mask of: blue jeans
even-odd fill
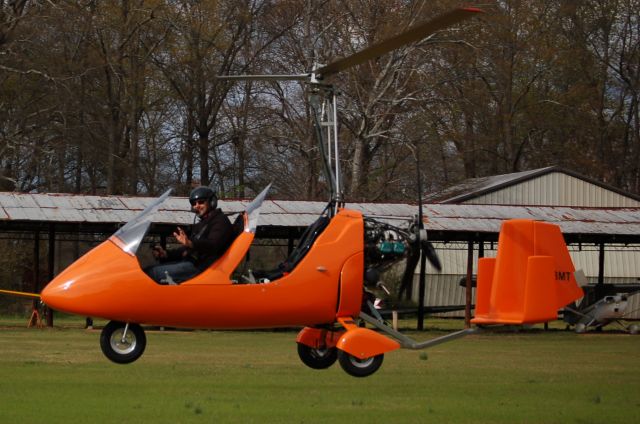
[[[146,268],[145,271],[152,279],[162,284],[168,284],[168,285],[181,283],[200,273],[200,272],[191,261],[178,261],[176,262],[169,262],[151,266]]]

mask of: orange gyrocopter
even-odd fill
[[[269,188],[264,189],[238,218],[236,238],[224,255],[202,273],[178,285],[158,284],[143,271],[136,255],[157,210],[169,195],[168,191],[108,239],[83,256],[53,279],[41,293],[42,301],[51,308],[70,313],[110,320],[102,331],[100,342],[103,353],[115,363],[131,363],[144,353],[146,338],[142,325],[219,329],[245,329],[303,326],[297,337],[298,353],[303,363],[314,369],[328,368],[337,361],[348,374],[360,377],[371,375],[381,366],[384,354],[399,348],[422,349],[469,334],[473,330],[466,329],[420,343],[391,328],[373,311],[363,310],[364,286],[376,284],[379,271],[404,258],[415,258],[422,254],[438,265],[422,225],[421,217],[409,228],[403,229],[363,216],[360,212],[346,208],[340,194],[335,98],[333,88],[320,82],[327,76],[382,54],[403,44],[421,39],[440,29],[477,14],[479,9],[466,8],[453,10],[430,21],[416,25],[401,35],[372,46],[349,57],[300,75],[223,77],[229,79],[249,78],[266,79],[307,79],[310,85],[316,132],[331,190],[331,199],[322,215],[303,234],[298,245],[282,265],[259,283],[233,280],[233,274],[247,253],[259,222],[260,208]],[[507,230],[501,233],[497,258],[484,262],[478,281],[478,302],[476,318],[478,324],[539,322],[556,318],[558,309],[581,295],[573,275],[574,269],[558,228],[552,225],[527,221],[506,222]],[[413,267],[405,274],[412,275],[416,260],[407,260]]]

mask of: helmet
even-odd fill
[[[215,209],[217,206],[217,197],[215,192],[211,188],[203,186],[201,186],[192,190],[189,197],[189,201],[192,206],[196,203],[197,200],[208,200],[211,209]]]

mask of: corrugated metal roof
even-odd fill
[[[481,205],[447,205],[433,204],[425,206],[425,214],[428,218],[427,228],[434,230],[485,232],[497,233],[503,220],[517,218],[538,220],[558,224],[564,234],[610,234],[629,235],[640,234],[640,208],[627,208],[621,209],[552,207]]]
[[[640,235],[640,208],[593,208],[538,206],[525,206],[428,204],[423,207],[427,230],[438,231],[454,231],[488,233],[498,233],[503,220],[514,218],[534,219],[558,224],[565,234],[587,234]],[[32,194],[0,193],[0,219],[6,221],[28,221],[82,223],[122,223],[130,220],[155,198],[138,198],[118,196],[89,196],[58,194]],[[305,226],[311,224],[327,205],[323,202],[266,200],[261,210],[260,226]],[[408,204],[348,203],[349,208],[362,211],[367,216],[380,217],[398,224],[409,219],[417,213],[417,206]],[[187,198],[175,197],[168,200],[154,218],[155,222],[169,224],[189,224],[193,222],[193,214],[189,212]],[[236,213],[244,210],[249,201],[220,200],[219,205],[226,213]]]

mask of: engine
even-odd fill
[[[365,264],[365,284],[368,286],[375,286],[379,280],[380,274],[394,264],[403,259],[408,255],[411,248],[411,233],[407,231],[386,223],[370,218],[364,218],[364,242]]]

